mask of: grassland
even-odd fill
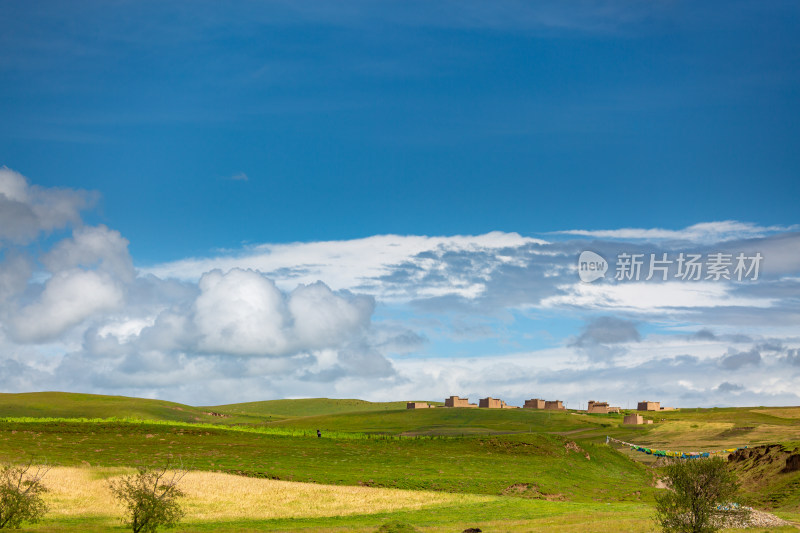
[[[41,393],[22,393],[18,394],[0,393],[0,417],[87,418],[136,418],[146,420],[158,420],[162,421],[218,423],[258,423],[264,421],[264,417],[249,417],[245,415],[225,418],[214,415],[212,409],[185,405],[167,401],[116,396],[55,392],[43,392]]]
[[[479,526],[485,532],[528,532],[532,531],[591,532],[625,531],[634,533],[655,532],[650,506],[639,503],[589,503],[561,502],[505,496],[480,496],[353,487],[328,486],[254,479],[211,473],[190,473],[181,484],[187,495],[184,505],[188,513],[177,532],[199,531],[299,531],[374,532],[382,523],[396,521],[412,524],[421,531],[443,533]],[[106,482],[114,476],[126,473],[126,468],[83,468],[55,468],[48,476],[50,491],[47,496],[51,511],[45,521],[29,530],[44,532],[76,532],[123,531],[118,518],[121,511],[106,489]],[[787,527],[770,530],[789,532],[797,529]]]
[[[590,415],[571,412],[459,409],[404,410],[404,402],[373,403],[356,400],[287,400],[205,407],[119,397],[44,393],[25,395],[0,394],[0,462],[46,461],[82,479],[71,483],[88,491],[81,501],[106,502],[71,515],[67,509],[82,509],[61,492],[60,503],[37,531],[104,531],[119,527],[110,504],[97,493],[103,478],[135,465],[163,463],[180,458],[198,481],[188,503],[192,516],[181,531],[313,531],[371,531],[387,520],[403,520],[425,531],[454,531],[479,525],[484,531],[653,531],[652,510],[654,471],[644,464],[651,457],[604,444],[606,435],[643,445],[667,449],[696,450],[780,442],[789,450],[800,440],[799,408],[753,408],[686,410],[654,413],[656,424],[634,427],[621,425],[623,415]],[[800,472],[780,474],[777,463],[768,467],[754,460],[738,465],[752,501],[761,507],[778,509],[786,518],[800,520]],[[280,511],[269,511],[263,502],[285,482],[315,483],[311,486],[288,483],[294,496],[283,497]],[[375,502],[361,507],[330,495],[338,491],[362,491],[353,499]],[[376,490],[392,489],[400,507],[383,506]],[[313,510],[317,502],[328,511]]]
[[[477,494],[500,494],[512,485],[531,485],[543,497],[585,501],[638,500],[650,482],[647,470],[604,445],[585,442],[577,452],[567,448],[568,439],[556,435],[532,434],[462,438],[344,439],[266,435],[211,428],[197,429],[146,424],[61,422],[0,422],[0,461],[46,460],[54,464],[69,466],[87,464],[94,466],[134,465],[157,463],[180,457],[195,470],[228,472],[253,477],[343,485],[359,485],[420,490],[433,490]]]
[[[469,504],[493,501],[491,497],[437,492],[372,488],[355,486],[339,486],[250,478],[221,473],[192,471],[182,478],[180,486],[186,496],[184,504],[189,522],[250,519],[309,518],[392,512],[458,504]],[[134,473],[134,469],[115,467],[55,467],[48,472],[46,501],[54,518],[88,515],[118,517],[124,508],[112,496],[106,484],[117,476]]]
[[[347,413],[354,413],[374,411],[401,410],[406,408],[406,402],[371,402],[355,399],[339,399],[315,398],[313,399],[289,399],[253,402],[215,406],[204,408],[210,411],[233,415],[241,415],[262,417],[289,418]]]

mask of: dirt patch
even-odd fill
[[[571,451],[584,454],[584,456],[587,460],[591,460],[590,455],[587,453],[578,445],[574,441],[570,441],[565,444],[565,448],[567,451]]]
[[[793,454],[786,458],[785,467],[780,471],[783,473],[787,473],[794,472],[800,470],[800,454]]]
[[[518,483],[508,486],[500,493],[505,496],[512,496],[533,499],[542,499],[546,497],[541,493],[536,485],[531,483]]]
[[[779,473],[790,473],[800,470],[800,454],[791,452],[780,445],[777,444],[773,445],[766,445],[739,450],[729,455],[727,460],[731,463],[734,463],[743,470],[747,471],[755,468],[778,463],[782,468]]]
[[[543,499],[549,501],[566,501],[569,499],[562,494],[557,493],[549,494],[542,493],[536,484],[532,483],[516,483],[502,490],[501,495],[526,498],[531,499]]]

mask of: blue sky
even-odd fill
[[[15,390],[65,389],[155,396],[197,403],[315,395],[436,399],[447,394],[504,394],[515,401],[546,394],[620,402],[654,394],[674,403],[797,403],[798,350],[798,225],[800,8],[793,2],[357,2],[10,2],[0,7],[6,30],[0,34],[0,165],[6,165],[0,189],[2,312],[0,389]],[[754,283],[620,283],[611,276],[582,286],[575,271],[576,256],[588,248],[612,261],[618,253],[764,253],[764,276]],[[674,390],[664,389],[642,377],[653,364],[673,368]],[[255,320],[246,332],[212,310],[225,309]],[[689,378],[699,372],[711,377],[701,383]]]

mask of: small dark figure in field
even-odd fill
[[[176,486],[188,471],[181,469],[170,472],[168,465],[162,468],[154,469],[140,467],[137,473],[122,477],[109,483],[109,487],[115,497],[125,505],[128,514],[123,521],[131,528],[134,533],[153,533],[161,526],[169,528],[174,526],[185,514],[178,501],[185,494]]]
[[[317,433],[317,437],[320,438],[321,436],[321,430],[317,429],[316,431]]]
[[[726,522],[732,518],[745,519],[749,516],[749,509],[732,503],[738,491],[739,487],[734,473],[728,469],[725,461],[720,456],[709,459],[674,460],[664,468],[666,486],[671,490],[656,498],[656,520],[661,526],[663,531],[670,533],[712,533],[725,527]]]
[[[0,529],[7,528],[19,528],[23,522],[35,523],[40,520],[47,510],[46,505],[43,500],[42,495],[46,490],[42,483],[43,478],[49,469],[41,467],[34,470],[31,464],[21,466],[5,465],[0,466]]]

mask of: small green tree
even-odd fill
[[[735,517],[745,518],[749,511],[732,503],[739,489],[735,474],[728,469],[724,460],[718,457],[707,459],[674,460],[665,467],[665,483],[670,490],[656,497],[656,519],[664,531],[670,533],[712,533],[724,527],[726,519]]]
[[[40,520],[48,509],[41,495],[47,490],[42,483],[43,478],[49,469],[42,467],[33,469],[31,464],[25,465],[3,465],[0,469],[0,529],[7,528],[19,528],[24,521],[34,523]]]
[[[178,500],[185,495],[177,486],[187,471],[181,469],[170,471],[168,465],[162,468],[153,469],[144,467],[139,467],[137,473],[121,477],[109,482],[109,487],[115,497],[126,506],[126,516],[122,521],[130,527],[134,533],[153,533],[161,526],[169,528],[175,526],[185,514]]]

